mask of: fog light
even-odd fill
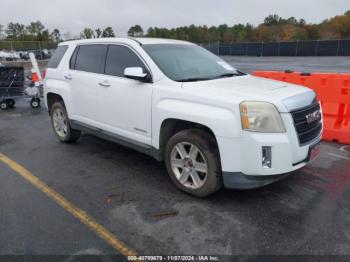
[[[272,154],[271,147],[269,146],[263,146],[262,149],[262,167],[268,169],[266,168],[271,168],[272,166]]]

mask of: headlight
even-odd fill
[[[252,101],[250,102],[242,102],[240,105],[242,128],[249,131],[272,133],[282,133],[286,131],[283,122],[279,113],[274,105],[266,102],[258,102]]]

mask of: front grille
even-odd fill
[[[299,140],[300,145],[304,145],[312,141],[316,138],[320,136],[322,129],[322,119],[318,121],[316,121],[310,124],[308,123],[307,122],[306,116],[316,111],[316,110],[320,110],[320,106],[318,102],[315,103],[305,108],[304,108],[293,111],[291,113],[294,123]]]

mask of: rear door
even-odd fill
[[[87,45],[81,45],[77,47],[71,59],[69,72],[65,75],[66,81],[70,82],[72,98],[72,119],[91,125],[96,126],[99,124],[98,97],[100,94],[99,84],[103,76],[105,60],[107,49],[107,45],[103,44],[91,44]]]
[[[134,50],[127,46],[119,44],[113,44],[108,46],[105,68],[105,75],[103,81],[104,85],[99,87],[100,97],[98,109],[100,113],[101,123],[106,130],[145,144],[151,144],[151,114],[152,92],[152,84],[130,79],[124,77],[124,69],[127,67],[142,67],[145,71],[149,71],[144,62],[141,58]]]

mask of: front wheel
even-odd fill
[[[219,153],[215,139],[212,135],[201,130],[193,129],[181,131],[170,138],[166,146],[165,153],[165,162],[167,170],[172,180],[179,189],[195,196],[200,197],[205,197],[219,190],[222,186],[222,178]]]
[[[77,141],[82,133],[78,130],[72,129],[70,125],[68,116],[65,107],[62,102],[57,102],[52,105],[50,112],[52,126],[55,133],[61,142],[67,142],[65,143],[73,142]]]

